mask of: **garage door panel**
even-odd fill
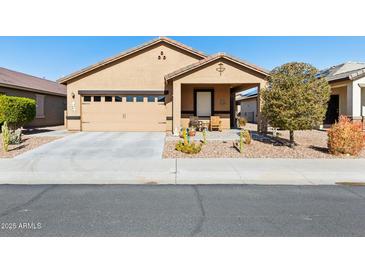
[[[82,130],[85,131],[166,131],[166,109],[165,105],[158,102],[91,102],[82,104]]]

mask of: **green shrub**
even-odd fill
[[[8,127],[6,120],[1,127],[2,131],[2,142],[3,150],[6,152],[8,152],[8,148],[10,141],[10,133]]]
[[[328,132],[328,148],[330,153],[336,155],[343,154],[358,155],[364,146],[364,135],[361,125],[352,123],[349,118],[345,117],[346,116],[341,116],[338,123],[335,123]]]
[[[242,117],[239,117],[238,120],[238,125],[241,129],[242,128],[245,126],[246,126],[247,122],[246,118]]]
[[[10,129],[15,129],[23,126],[34,119],[36,114],[36,104],[35,100],[27,98],[18,97],[2,95],[0,97],[0,124],[6,121]]]
[[[180,141],[176,144],[175,149],[178,151],[188,154],[196,154],[200,152],[202,147],[202,145],[201,144],[189,143],[186,144]]]

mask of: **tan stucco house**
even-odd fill
[[[332,124],[338,119],[339,115],[345,115],[352,119],[356,123],[364,123],[365,109],[365,63],[359,62],[348,62],[334,66],[333,66],[320,72],[319,76],[327,79],[331,87],[331,97],[328,106],[325,122],[325,124]]]
[[[67,85],[67,106],[66,125],[69,130],[84,131],[178,131],[180,127],[188,126],[190,116],[197,116],[208,119],[212,116],[220,116],[223,128],[227,129],[234,126],[235,120],[235,98],[236,92],[255,87],[259,88],[267,84],[266,79],[269,73],[264,69],[223,53],[218,53],[210,56],[171,39],[162,37],[122,53],[59,79],[59,83]]]
[[[56,82],[40,78],[30,75],[0,67],[0,94],[11,96],[30,98],[36,100],[36,116],[33,121],[26,125],[28,127],[53,126],[64,124],[64,113],[66,109],[66,86],[63,85]]]

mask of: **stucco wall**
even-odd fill
[[[58,96],[46,94],[44,94],[44,118],[36,118],[30,123],[25,126],[45,126],[64,125],[64,111],[66,108],[66,97],[62,96]],[[3,87],[0,87],[0,93],[2,93],[11,96],[23,97],[32,99],[36,100],[36,93],[29,91]],[[43,94],[39,93],[37,94]]]
[[[67,100],[68,116],[80,116],[80,97],[78,93],[79,90],[167,90],[172,88],[165,85],[164,76],[169,73],[180,68],[195,62],[201,58],[192,55],[165,43],[161,43],[132,55],[119,61],[115,62],[95,71],[89,73],[67,83]],[[171,96],[166,97],[167,117],[172,116]],[[76,122],[72,122],[70,129],[76,130],[80,129]],[[75,94],[75,110],[72,109],[72,94]],[[161,56],[160,60],[157,56]]]

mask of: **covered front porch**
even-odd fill
[[[236,93],[242,91],[255,87],[259,90],[266,85],[267,81],[268,72],[258,67],[233,57],[223,54],[216,55],[174,72],[165,77],[166,83],[170,94],[172,94],[172,131],[176,133],[183,127],[188,127],[192,116],[207,122],[210,121],[211,117],[218,116],[220,120],[222,130],[236,128]]]
[[[181,89],[181,109],[180,116],[181,114],[180,126],[185,128],[191,126],[191,122],[193,118],[197,119],[208,125],[210,122],[211,116],[218,116],[220,120],[222,129],[231,129],[236,127],[236,120],[237,106],[235,102],[236,94],[238,92],[244,91],[253,87],[259,86],[259,83],[233,84],[182,84]]]

